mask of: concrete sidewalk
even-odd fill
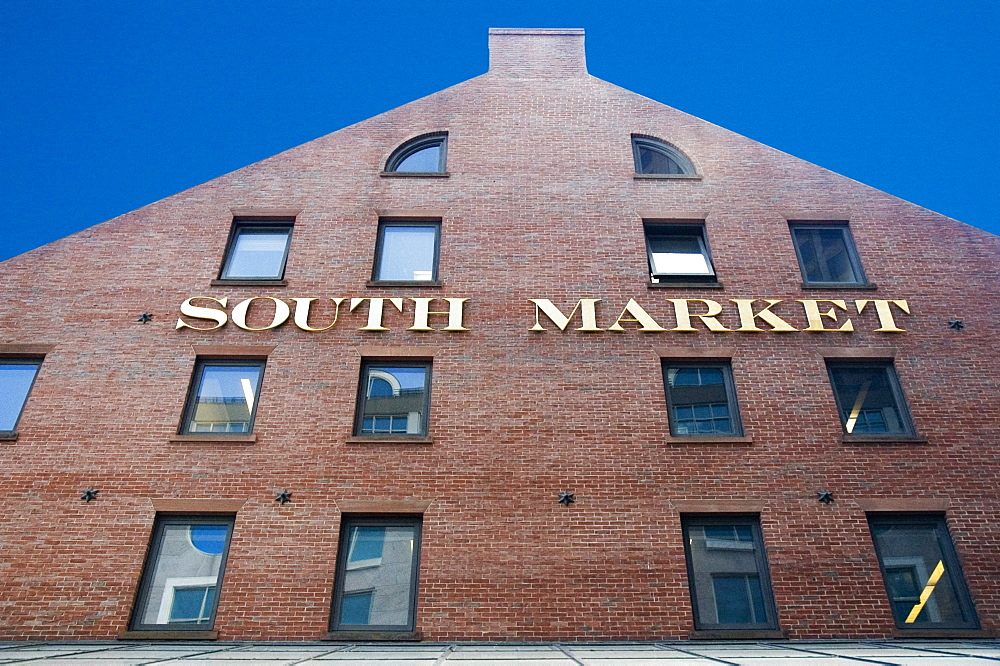
[[[749,666],[847,666],[851,664],[877,664],[907,666],[962,666],[1000,662],[1000,641],[986,640],[832,641],[735,642],[498,644],[490,643],[355,643],[252,643],[56,642],[0,643],[0,664],[40,664],[92,666],[187,665],[249,666],[305,664],[335,666],[487,666],[493,664],[511,666],[707,666],[718,664]]]

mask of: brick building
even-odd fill
[[[194,638],[237,640],[394,639],[515,641],[786,637],[995,636],[1000,624],[1000,485],[997,238],[587,75],[581,30],[492,30],[489,72],[0,264],[0,428],[5,483],[0,531],[0,636],[7,639]]]

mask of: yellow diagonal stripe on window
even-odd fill
[[[861,410],[870,388],[872,382],[869,380],[862,385],[857,396],[851,412],[847,421],[845,428],[847,433],[852,433]]]
[[[919,602],[913,607],[904,623],[914,623],[933,592],[936,585],[945,571],[943,561],[939,560],[919,598]]]

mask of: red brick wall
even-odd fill
[[[154,519],[156,498],[245,499],[237,518],[215,627],[222,639],[317,639],[327,631],[342,501],[426,499],[416,628],[430,640],[661,639],[687,637],[693,627],[680,527],[680,502],[733,501],[760,513],[781,628],[791,637],[889,637],[894,627],[865,518],[864,501],[888,498],[941,501],[984,630],[1000,629],[998,396],[1000,380],[996,349],[999,238],[923,209],[582,73],[582,35],[506,39],[498,33],[490,44],[495,71],[324,137],[0,264],[0,344],[52,343],[22,418],[17,441],[1,443],[4,487],[0,497],[0,638],[111,638],[126,628]],[[914,314],[898,318],[906,334],[875,333],[874,313],[854,314],[856,333],[628,333],[528,332],[535,319],[529,298],[549,298],[567,310],[581,297],[601,298],[600,326],[608,326],[632,297],[668,328],[673,326],[668,298],[907,299]],[[466,297],[465,333],[411,332],[412,302],[403,314],[387,309],[385,333],[362,332],[364,307],[323,333],[306,333],[289,324],[255,334],[230,325],[215,331],[174,330],[179,304],[198,294],[237,301],[256,297]],[[259,401],[254,444],[173,443],[199,344],[272,345]],[[429,445],[350,444],[362,345],[434,347]],[[845,444],[819,347],[894,347],[895,365],[923,444]],[[670,441],[658,347],[729,348],[747,443],[700,444]],[[368,287],[380,210],[442,210],[441,287]],[[235,211],[283,212],[298,209],[284,287],[213,287]],[[649,288],[641,216],[703,217],[722,289]],[[787,219],[848,219],[864,266],[876,289],[803,290]],[[391,151],[411,136],[448,131],[448,178],[389,178],[378,175]],[[634,179],[630,136],[633,132],[666,139],[693,159],[701,180]],[[567,508],[555,502],[561,490],[575,491],[577,502]],[[294,502],[279,507],[273,494],[287,487]],[[819,488],[836,494],[830,506],[815,501]],[[98,500],[79,501],[85,487],[100,489]],[[956,316],[968,326],[960,333],[946,326]],[[735,329],[735,307],[719,320]],[[154,313],[153,323],[136,323],[141,312]]]

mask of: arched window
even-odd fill
[[[686,156],[674,147],[664,142],[652,138],[633,135],[632,140],[636,173],[646,175],[697,175],[694,166]]]
[[[394,151],[387,162],[385,172],[414,173],[444,173],[446,163],[447,133],[438,133],[419,137],[405,143]]]

